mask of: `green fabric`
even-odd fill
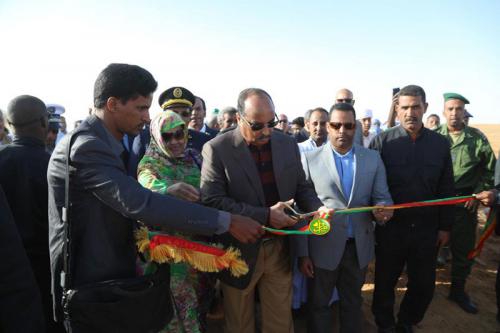
[[[457,93],[448,92],[443,94],[444,100],[445,102],[449,100],[456,99],[463,101],[465,104],[469,104],[470,102],[463,96]]]
[[[458,280],[465,281],[471,271],[471,268],[474,261],[467,258],[469,252],[473,250],[475,246],[477,222],[477,213],[468,211],[465,207],[455,207],[455,220],[451,232],[451,243],[450,247],[452,254],[452,263],[451,272],[452,280]]]
[[[144,156],[141,160],[138,166],[138,180],[141,185],[155,192],[165,194],[168,187],[178,182],[183,182],[199,188],[201,174],[198,165],[201,165],[201,158],[198,153],[190,149],[186,149],[183,156],[177,158],[172,156],[162,138],[162,133],[172,131],[185,125],[181,118],[175,113],[171,111],[164,111],[156,116],[151,122],[150,126],[151,136],[151,142]],[[185,128],[185,146],[187,143],[187,128]]]
[[[457,193],[469,188],[473,189],[473,193],[478,193],[493,187],[494,171],[496,159],[491,147],[486,137],[477,129],[467,126],[462,130],[462,135],[454,142],[451,138],[446,124],[442,124],[436,131],[446,137],[450,141],[455,187]]]

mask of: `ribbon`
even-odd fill
[[[474,200],[475,196],[473,194],[468,196],[461,196],[415,202],[405,203],[388,206],[373,206],[350,208],[335,210],[333,214],[350,214],[366,212],[370,212],[375,209],[379,209],[392,210],[410,208],[449,205],[454,205]],[[270,233],[278,235],[325,235],[324,231],[327,227],[330,231],[330,223],[328,222],[328,218],[321,217],[313,219],[309,224],[296,230],[290,230],[276,229],[264,226],[263,229]],[[311,215],[318,212],[312,212],[305,215]],[[324,225],[325,221],[329,226]]]
[[[248,266],[241,258],[241,254],[239,250],[234,248],[224,249],[217,246],[213,246],[172,236],[150,231],[147,228],[143,227],[136,231],[135,236],[137,245],[139,252],[146,254],[149,261],[153,261],[159,263],[174,263],[185,262],[202,272],[218,272],[224,269],[229,269],[231,274],[236,277],[244,275],[249,271]]]
[[[489,212],[487,218],[484,229],[478,242],[475,248],[471,251],[469,253],[467,257],[470,261],[476,257],[479,256],[484,246],[485,242],[493,233],[495,229],[497,220],[496,219],[496,208],[492,207]]]

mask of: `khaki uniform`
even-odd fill
[[[446,124],[439,126],[436,131],[448,138],[450,145],[453,168],[456,196],[468,195],[492,188],[496,158],[488,141],[484,134],[477,129],[471,127],[465,126],[460,135],[454,138],[450,135]],[[455,220],[452,228],[451,237],[451,249],[453,257],[452,262],[452,279],[465,281],[471,270],[472,261],[467,259],[467,255],[475,246],[477,220],[477,216],[476,212],[471,212],[462,205],[456,207]]]

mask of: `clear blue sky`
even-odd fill
[[[91,106],[94,80],[102,69],[111,62],[123,62],[137,64],[151,71],[159,83],[152,114],[160,110],[155,101],[160,92],[174,85],[182,85],[206,99],[209,109],[235,104],[239,91],[250,86],[265,88],[273,97],[278,113],[286,113],[291,117],[302,115],[308,109],[319,106],[330,108],[336,90],[345,86],[354,91],[357,109],[372,108],[378,118],[385,118],[390,102],[392,88],[412,84],[421,85],[428,93],[429,113],[442,113],[442,92],[452,91],[461,93],[472,102],[467,108],[474,116],[472,123],[500,123],[500,114],[494,101],[500,94],[500,1],[312,1],[297,3],[289,1],[149,1],[44,1],[0,0],[1,51],[0,56],[0,108],[5,109],[10,99],[21,94],[33,94],[46,102],[65,105],[70,121],[85,117],[87,107]]]

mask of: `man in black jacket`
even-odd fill
[[[47,134],[48,124],[46,106],[41,100],[32,96],[25,95],[14,98],[7,107],[6,120],[15,136],[12,144],[0,147],[0,185],[3,187],[34,274],[41,294],[47,328],[49,332],[63,332],[64,330],[61,324],[54,322],[52,314],[52,305],[50,281],[50,263],[48,243],[48,216],[47,205],[48,199],[47,168],[50,156],[46,151],[44,142]]]
[[[73,134],[65,137],[56,148],[49,163],[48,173],[49,189],[49,234],[55,313],[58,319],[62,319],[61,305],[62,289],[60,278],[63,266],[64,227],[62,220],[62,209],[65,201],[66,151],[71,144],[70,159],[71,175],[69,190],[71,204],[70,221],[71,230],[70,265],[71,278],[69,287],[74,288],[90,283],[114,279],[134,277],[136,273],[135,265],[136,251],[133,234],[135,221],[139,220],[148,225],[153,225],[195,234],[208,235],[228,232],[245,243],[256,241],[263,232],[259,224],[250,218],[219,211],[183,201],[145,189],[132,178],[127,176],[123,156],[124,149],[121,143],[124,134],[137,135],[149,120],[149,109],[157,83],[149,72],[139,66],[124,64],[111,64],[99,74],[94,87],[94,114],[88,117]]]
[[[386,226],[376,226],[376,256],[375,287],[372,308],[380,332],[412,332],[412,326],[421,321],[432,299],[434,290],[436,257],[438,247],[447,243],[453,219],[453,206],[438,206],[437,207],[415,208],[396,210],[392,219]],[[424,91],[421,87],[412,85],[401,89],[396,108],[401,125],[390,129],[374,138],[369,147],[379,151],[386,169],[389,190],[395,204],[436,199],[454,196],[454,183],[449,144],[442,136],[423,127],[422,118],[427,108]],[[408,288],[399,310],[397,328],[393,317],[394,297],[394,288],[406,264],[408,279]]]
[[[2,260],[0,279],[0,332],[5,333],[29,332],[38,333],[45,332],[44,319],[39,290],[20,237],[3,191],[0,184],[0,256]]]

